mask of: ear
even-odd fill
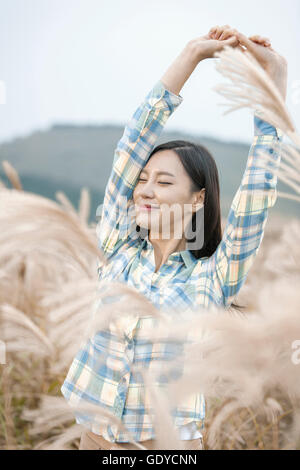
[[[204,206],[205,196],[205,188],[202,188],[201,191],[195,193],[195,196],[193,204],[193,212],[196,212]]]

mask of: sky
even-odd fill
[[[189,0],[153,0],[149,1],[133,0],[0,0],[0,96],[0,143],[9,141],[16,137],[25,136],[37,130],[44,130],[57,123],[92,124],[111,124],[126,125],[137,107],[190,40],[206,34],[212,26],[228,24],[249,36],[255,34],[269,37],[275,50],[286,57],[288,62],[288,85],[287,106],[298,130],[300,119],[300,62],[299,57],[300,35],[300,0],[252,0],[248,2],[233,0],[213,0],[209,1]],[[243,109],[224,116],[225,107],[220,106],[226,99],[212,89],[216,85],[227,81],[215,68],[217,59],[210,59],[200,63],[182,89],[183,102],[171,117],[166,126],[166,130],[175,130],[218,138],[228,141],[250,142],[253,134],[253,122],[251,110]]]

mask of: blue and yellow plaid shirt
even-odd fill
[[[113,166],[106,190],[98,231],[99,247],[103,250],[108,262],[98,268],[99,280],[121,281],[138,290],[158,308],[183,309],[216,305],[228,308],[241,288],[253,263],[263,238],[269,208],[275,205],[277,194],[277,171],[280,163],[280,153],[276,143],[281,142],[283,133],[254,114],[254,136],[243,177],[232,203],[221,243],[211,257],[196,259],[189,250],[173,253],[156,273],[153,247],[148,237],[135,239],[124,236],[128,207],[122,202],[124,197],[132,204],[132,194],[142,169],[146,164],[149,156],[168,119],[184,99],[167,90],[162,82],[158,81],[137,109],[128,123],[115,151]],[[173,353],[170,344],[147,343],[139,338],[139,332],[151,324],[153,318],[145,316],[137,317],[125,326],[123,339],[109,329],[99,331],[81,346],[72,363],[61,389],[62,394],[70,404],[75,406],[84,401],[95,404],[120,418],[135,440],[142,441],[155,438],[149,395],[141,377],[131,373],[131,364],[150,369],[154,361],[167,359]],[[195,421],[200,431],[204,426],[205,402],[203,394],[199,393],[189,397],[172,411],[175,427]],[[76,421],[112,442],[128,442],[128,435],[116,425],[101,425],[89,415],[75,412]],[[266,169],[259,166],[258,150],[266,150],[272,157]]]

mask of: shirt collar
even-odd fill
[[[194,255],[192,254],[190,250],[183,250],[179,252],[174,252],[170,255],[168,259],[170,260],[181,261],[181,258],[182,259],[186,267],[188,268],[194,265],[196,259]],[[142,238],[144,238],[143,243],[143,247],[147,245],[149,249],[153,249],[153,244],[149,241],[148,234],[147,234]]]

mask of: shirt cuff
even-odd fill
[[[184,98],[180,95],[177,95],[166,88],[162,81],[158,80],[153,87],[146,97],[149,103],[153,106],[161,100],[165,102],[172,112],[180,105]]]
[[[183,100],[183,98],[180,94],[178,95],[169,90],[160,79],[157,84],[161,87],[171,95],[174,97],[179,98],[181,99],[179,100]]]
[[[271,135],[275,136],[280,140],[282,140],[283,136],[283,132],[279,128],[275,127],[266,121],[259,117],[257,110],[254,115],[254,134],[255,136],[266,135]]]

